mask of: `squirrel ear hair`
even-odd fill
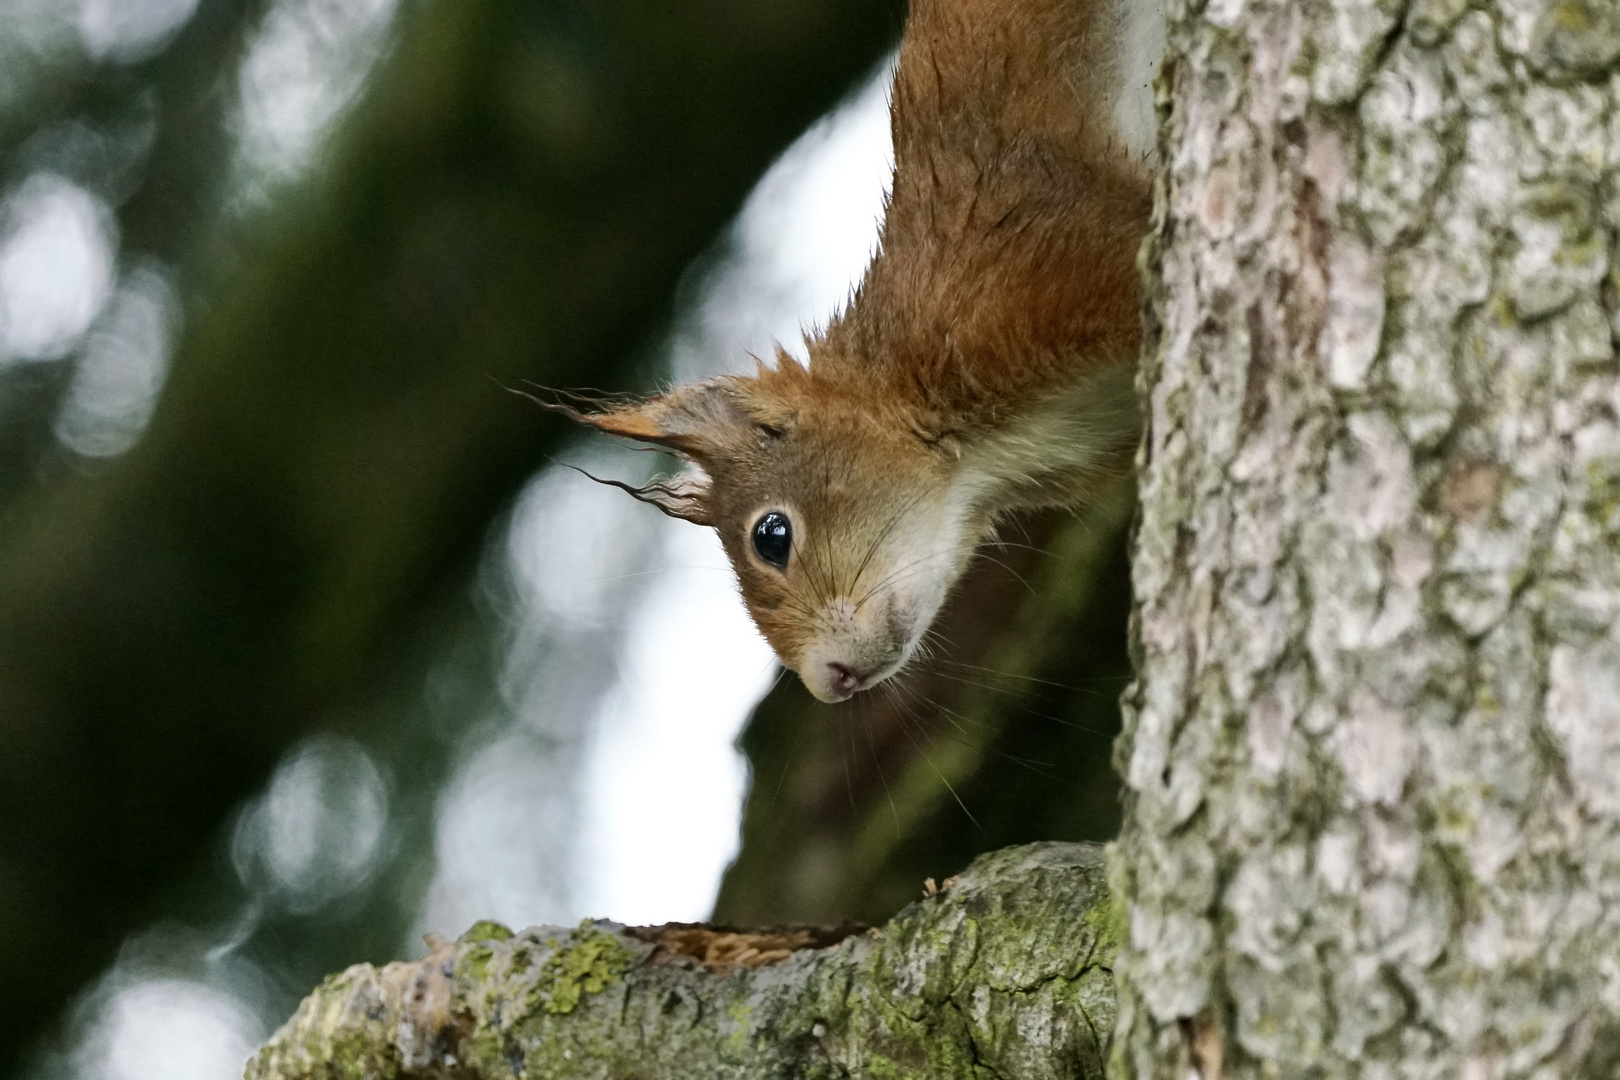
[[[706,478],[689,475],[658,477],[647,484],[639,487],[620,481],[598,477],[581,469],[576,469],[586,477],[600,484],[621,489],[640,501],[653,505],[667,515],[701,525],[710,526],[714,524],[708,501],[709,486]]]
[[[723,378],[675,388],[662,395],[607,408],[597,412],[584,412],[563,401],[547,400],[532,394],[524,394],[543,407],[609,434],[659,445],[701,465],[711,465],[726,445],[747,432],[751,424],[738,399],[735,389]],[[587,404],[599,404],[591,399],[567,395]]]

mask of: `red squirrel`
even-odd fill
[[[1139,436],[1133,374],[1141,335],[1136,254],[1151,209],[1151,80],[1163,41],[1159,12],[1133,0],[912,0],[890,96],[895,171],[877,251],[845,310],[807,338],[808,366],[782,352],[752,375],[719,377],[595,413],[548,405],[598,430],[666,448],[701,470],[626,490],[670,515],[717,529],[752,617],[781,660],[823,701],[841,701],[895,674],[912,658],[955,581],[1002,516],[1018,508],[1080,507],[1099,486],[1128,469]]]

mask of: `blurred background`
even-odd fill
[[[423,932],[454,936],[481,917],[509,923],[882,920],[980,851],[1039,838],[1108,839],[1119,821],[1109,753],[1125,676],[1127,488],[1080,516],[1019,520],[977,563],[941,620],[939,657],[889,690],[823,707],[781,672],[745,617],[714,536],[585,479],[566,464],[636,482],[673,463],[578,435],[513,392],[528,383],[634,392],[748,366],[836,311],[873,249],[889,162],[885,89],[904,11],[882,0],[0,0],[0,942],[0,1079],[225,1080],[323,975],[351,963],[420,955]]]

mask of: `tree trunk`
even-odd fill
[[[808,933],[736,934],[686,927],[628,929],[589,921],[574,931],[543,927],[518,934],[485,922],[415,964],[359,965],[327,981],[248,1065],[247,1080],[385,1080],[407,1076],[494,1080],[527,1077],[693,1080],[761,1080],[792,1077],[972,1078],[1102,1078],[1104,1046],[1113,1021],[1112,960],[1117,926],[1102,883],[1102,852],[1096,845],[1041,844],[988,855],[929,899],[909,907],[881,930],[816,936]]]
[[[1537,1077],[1614,1075],[1620,1052],[1620,398],[1613,345],[1616,105],[1620,20],[1599,3],[1217,0],[1172,11],[1162,210],[1150,248],[1151,344],[1133,635],[1138,667],[1117,759],[1127,790],[1126,824],[1110,872],[1129,909],[1116,1076]]]

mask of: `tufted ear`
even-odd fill
[[[747,437],[752,425],[731,379],[721,378],[675,388],[662,395],[587,413],[565,402],[547,400],[527,394],[541,406],[609,434],[662,446],[702,466],[712,466],[722,455],[727,446]]]
[[[584,411],[552,391],[545,396],[524,391],[516,391],[547,409],[609,434],[661,446],[711,472],[723,462],[727,447],[749,437],[753,424],[742,405],[735,379],[721,378],[675,388],[652,398],[617,405],[570,394],[566,396],[597,411]],[[642,487],[580,471],[595,482],[616,487],[672,516],[703,525],[712,525],[708,476],[686,474],[656,478]]]
[[[597,477],[584,470],[575,469],[597,483],[621,489],[640,501],[653,505],[669,516],[711,527],[714,523],[708,502],[709,484],[705,477],[686,475],[658,477],[640,487],[621,481]]]

